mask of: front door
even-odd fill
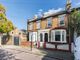
[[[48,42],[48,33],[44,33],[44,42]]]
[[[19,37],[14,37],[14,45],[19,45]]]
[[[48,42],[48,33],[40,33],[40,42]]]

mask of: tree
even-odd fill
[[[0,10],[5,10],[5,8],[1,3],[0,6]]]
[[[71,12],[68,18],[68,28],[70,32],[70,36],[71,34],[75,35],[73,36],[74,40],[76,39],[77,35],[78,32],[79,34],[80,30],[80,11],[78,11],[75,9],[73,9],[73,12]]]
[[[5,9],[0,3],[0,33],[7,33],[8,40],[9,38],[9,32],[14,29],[13,23],[9,20],[7,18],[5,14]]]

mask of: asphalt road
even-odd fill
[[[53,58],[52,58],[39,55],[29,53],[15,50],[9,49],[5,49],[7,48],[3,49],[0,49],[0,53],[1,51],[0,56],[0,60],[58,60]]]

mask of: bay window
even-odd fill
[[[57,42],[66,43],[66,30],[60,29],[58,30],[52,30],[51,33],[51,42]]]
[[[61,32],[59,31],[55,31],[55,41],[60,41],[61,37],[60,38]]]

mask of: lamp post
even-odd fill
[[[33,43],[32,45],[33,40],[32,42],[33,34],[31,34],[31,50],[32,52],[32,47]]]
[[[2,41],[1,37],[1,33],[0,36],[0,47],[1,45],[1,39]]]
[[[0,47],[2,43],[2,35],[4,34],[0,33]]]

